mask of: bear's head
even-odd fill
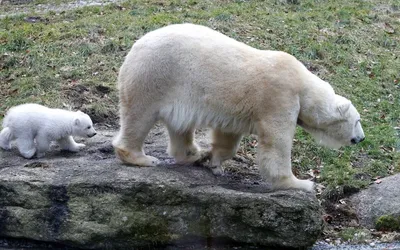
[[[82,137],[92,137],[96,135],[97,134],[93,126],[93,124],[91,118],[86,114],[80,111],[77,111],[73,122],[73,135],[74,135]]]
[[[339,95],[335,95],[335,101],[330,110],[326,115],[325,122],[319,124],[315,126],[310,126],[300,121],[297,123],[314,137],[319,144],[332,148],[337,148],[348,145],[356,144],[364,140],[365,136],[361,124],[360,115],[349,100]]]

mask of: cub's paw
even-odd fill
[[[81,143],[77,143],[73,145],[72,145],[67,148],[67,150],[73,152],[77,152],[81,150],[82,148],[86,147],[86,145]]]
[[[78,150],[83,148],[87,146],[86,145],[81,143],[76,143],[76,148],[77,146]]]
[[[24,158],[29,159],[33,158],[36,152],[36,149],[29,149],[31,150],[24,151],[20,151],[21,154]],[[43,158],[44,154],[45,153],[42,153],[43,155],[40,155],[41,158],[42,156]],[[37,157],[39,157],[38,154]]]

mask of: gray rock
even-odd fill
[[[313,246],[310,250],[399,250],[400,248],[400,244],[399,242],[387,243],[383,243],[363,244],[350,244],[346,243],[337,245],[330,244],[323,242],[319,242]]]
[[[361,225],[365,226],[369,228],[374,228],[376,220],[380,217],[384,215],[391,215],[396,217],[400,216],[400,195],[399,197],[400,189],[400,175],[398,174],[380,180],[383,181],[379,184],[374,184],[351,197],[351,202],[356,211],[360,221]]]
[[[163,162],[162,166],[143,168],[123,166],[115,159],[111,143],[113,132],[107,131],[99,131],[99,135],[87,141],[87,148],[78,153],[66,153],[53,146],[45,158],[28,160],[21,158],[15,149],[9,152],[0,151],[0,237],[21,238],[53,243],[59,243],[82,248],[109,248],[124,249],[138,247],[171,244],[180,244],[191,239],[223,239],[243,243],[249,243],[267,246],[290,247],[303,247],[313,245],[322,229],[321,209],[315,195],[301,191],[291,190],[271,192],[268,185],[262,182],[255,168],[249,164],[231,160],[225,176],[215,177],[205,166],[178,166],[165,154],[166,132],[158,126],[148,137],[146,147],[151,155],[159,157]],[[206,143],[205,134],[201,131],[197,134],[202,144]]]

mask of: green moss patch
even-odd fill
[[[377,219],[375,223],[375,227],[377,230],[384,231],[400,231],[400,216],[384,215]]]

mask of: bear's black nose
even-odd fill
[[[356,138],[352,138],[351,141],[352,144],[356,144],[365,140],[365,137],[364,137],[360,139]]]
[[[88,135],[88,137],[92,137],[96,135],[98,133],[92,133],[94,134]]]

